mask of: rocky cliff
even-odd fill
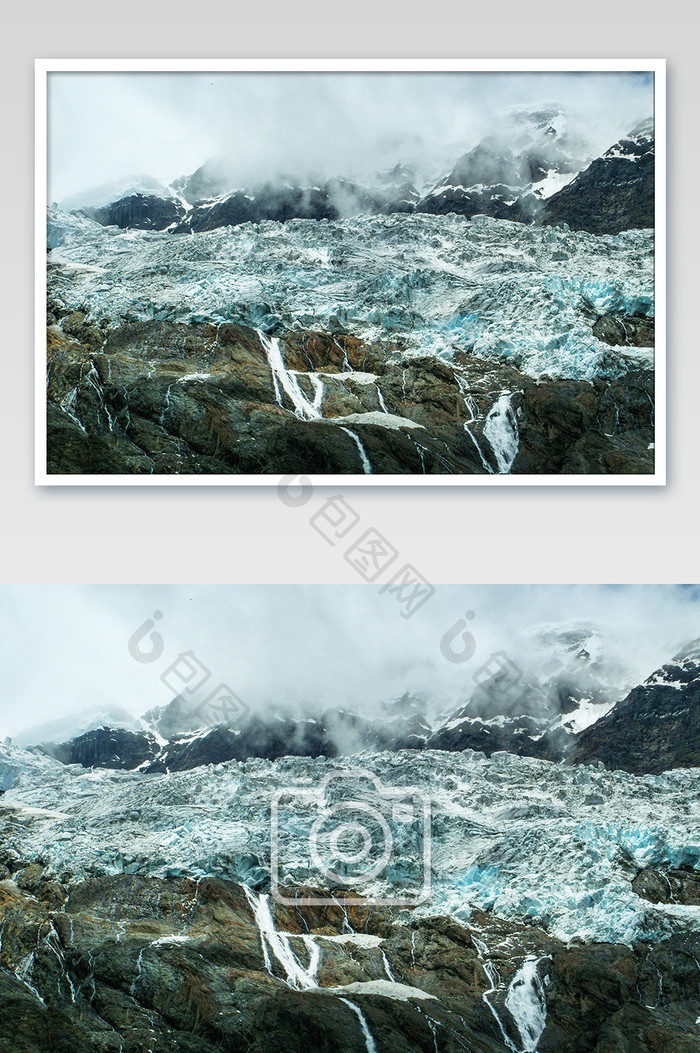
[[[655,223],[655,143],[653,122],[644,122],[595,160],[571,182],[548,200],[545,207],[543,221],[552,224],[567,223],[573,230],[586,230],[596,234],[613,233],[629,229],[652,228]]]
[[[413,917],[362,904],[345,906],[342,894],[331,907],[279,907],[263,893],[218,879],[152,879],[125,875],[75,882],[68,873],[52,875],[42,864],[5,851],[0,856],[7,877],[0,884],[0,1050],[4,1053],[84,1053],[88,1051],[214,1053],[234,1049],[257,1053],[325,1051],[329,1053],[452,1053],[465,1049],[487,1053],[537,1049],[542,1053],[690,1051],[698,1050],[697,1030],[700,939],[697,934],[675,935],[653,945],[565,944],[536,927],[510,924],[477,910],[466,925],[444,917]]]
[[[94,325],[83,312],[66,312],[56,305],[48,331],[48,471],[60,474],[272,474],[297,473],[344,474],[648,473],[654,471],[653,373],[633,368],[621,379],[586,381],[533,379],[510,365],[498,367],[471,354],[458,354],[450,364],[433,357],[406,356],[349,335],[309,331],[285,332],[281,338],[267,337],[240,325],[157,321]]]
[[[573,758],[584,763],[600,759],[607,767],[633,772],[660,772],[676,767],[700,767],[700,641],[696,641],[677,654],[672,661],[651,675],[644,683],[635,688],[602,719],[581,733]]]

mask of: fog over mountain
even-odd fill
[[[290,705],[311,711],[330,706],[350,706],[357,712],[371,713],[373,705],[408,691],[424,694],[441,713],[474,690],[473,675],[495,651],[505,651],[526,675],[542,673],[542,650],[532,628],[592,623],[600,628],[631,684],[638,684],[689,640],[698,637],[699,591],[694,588],[662,586],[442,586],[412,618],[405,620],[394,595],[363,586],[7,586],[0,591],[0,629],[5,648],[3,705],[0,709],[0,738],[94,707],[116,707],[137,717],[153,707],[166,705],[174,695],[160,677],[181,652],[192,652],[211,673],[211,685],[224,680],[255,713],[265,714],[271,707]],[[163,656],[151,663],[138,663],[128,651],[129,638],[158,610],[164,616],[153,626],[163,639]],[[449,662],[440,650],[443,637],[472,610],[467,630],[474,636],[474,655],[465,662]]]
[[[508,135],[508,108],[554,102],[567,111],[572,136],[586,143],[593,158],[653,111],[651,76],[641,73],[118,73],[52,73],[49,77],[49,200],[60,201],[82,191],[131,175],[146,174],[167,183],[198,168],[206,158],[218,158],[235,186],[277,177],[322,178],[339,175],[362,179],[398,162],[415,166],[424,179],[437,178],[485,135]]]

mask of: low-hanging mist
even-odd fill
[[[571,134],[595,156],[653,111],[653,87],[649,73],[514,73],[390,72],[322,73],[100,73],[53,72],[49,77],[49,200],[59,200],[130,174],[145,173],[167,183],[200,167],[207,159],[216,158],[231,185],[247,185],[283,177],[321,179],[339,175],[363,180],[398,162],[415,166],[425,180],[435,179],[487,134],[509,138],[509,107],[555,104],[567,112]]]
[[[395,595],[364,586],[9,586],[2,589],[1,624],[6,651],[3,706],[0,715],[0,736],[9,735],[93,707],[119,707],[137,716],[154,707],[167,705],[174,693],[160,677],[181,654],[191,652],[211,673],[211,687],[224,680],[257,715],[284,710],[315,712],[327,707],[347,706],[360,713],[371,713],[377,704],[409,691],[423,695],[437,711],[445,711],[474,692],[474,674],[494,652],[503,651],[527,674],[539,672],[543,658],[532,631],[535,626],[591,623],[597,627],[636,684],[641,681],[690,639],[700,636],[700,593],[697,588],[662,586],[473,586],[442,586],[410,620],[403,619]],[[163,652],[156,662],[138,663],[129,652],[129,639],[149,619],[163,640]],[[441,649],[441,641],[460,621],[473,636],[473,655],[464,662],[448,661]]]

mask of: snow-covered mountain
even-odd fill
[[[18,746],[38,745],[45,743],[65,742],[100,728],[106,727],[134,732],[140,732],[148,729],[148,724],[136,717],[126,709],[115,705],[106,706],[96,705],[85,710],[32,727],[25,732],[14,735],[14,741]]]
[[[636,222],[654,180],[653,144],[648,125],[584,169],[587,146],[571,135],[560,110],[547,106],[509,114],[499,134],[474,145],[431,190],[414,171],[398,164],[365,184],[342,176],[317,182],[272,176],[245,188],[228,186],[226,172],[207,164],[190,178],[150,195],[143,183],[126,197],[71,212],[48,209],[47,379],[48,472],[58,474],[395,474],[634,475],[654,472],[654,241],[652,213]],[[593,215],[579,223],[566,202]]]
[[[595,625],[584,623],[563,626],[547,625],[531,629],[525,636],[529,669],[537,672],[524,673],[504,652],[494,654],[479,672],[467,701],[437,729],[429,740],[431,748],[454,750],[469,748],[490,754],[502,750],[526,756],[560,759],[571,751],[578,733],[610,711],[618,699],[623,697],[632,685],[626,663],[603,633]]]
[[[585,137],[572,130],[568,114],[555,104],[545,103],[538,106],[513,106],[496,117],[496,130],[461,154],[447,174],[431,185],[425,185],[417,171],[398,162],[393,168],[361,181],[338,173],[334,178],[319,177],[316,182],[290,175],[272,175],[244,186],[234,184],[225,161],[213,157],[189,176],[180,177],[167,187],[148,177],[134,177],[66,199],[60,206],[70,211],[79,209],[102,224],[124,228],[200,232],[243,223],[300,219],[337,220],[354,216],[416,212],[435,214],[483,215],[529,223],[546,216],[546,222],[567,222],[576,229],[613,233],[636,226],[654,226],[653,209],[647,202],[649,187],[653,188],[653,121],[643,122],[595,161]],[[629,184],[639,182],[624,165],[612,163],[621,158],[637,162],[637,169],[644,174],[643,199],[632,208]],[[598,190],[611,197],[611,202],[601,209]],[[576,179],[576,187],[562,199],[558,194]],[[570,202],[575,200],[579,204],[574,216]],[[556,200],[543,211],[543,201]],[[597,215],[587,217],[587,211],[594,209]]]
[[[591,623],[540,626],[524,634],[530,663],[526,673],[504,652],[495,653],[474,673],[465,698],[446,718],[430,715],[437,710],[429,698],[408,693],[373,707],[371,713],[334,707],[307,713],[282,709],[249,715],[227,724],[211,723],[196,707],[196,701],[177,696],[170,704],[147,712],[137,726],[120,722],[97,725],[93,719],[86,731],[67,738],[47,739],[46,729],[24,734],[21,740],[68,764],[147,772],[185,771],[202,766],[254,758],[276,761],[286,756],[338,758],[368,751],[439,750],[454,752],[473,750],[488,756],[501,752],[551,761],[602,761],[609,767],[652,773],[700,763],[700,710],[696,702],[700,681],[700,663],[696,643],[635,688],[628,667],[609,637]]]
[[[177,190],[148,175],[132,175],[121,179],[76,193],[60,200],[57,205],[64,211],[99,210],[126,198],[138,195],[144,197],[166,199],[179,199],[180,195]]]
[[[440,214],[452,212],[470,216],[480,214],[528,222],[537,218],[541,209],[541,202],[572,180],[585,164],[589,151],[587,146],[579,137],[570,135],[567,114],[558,106],[545,105],[535,108],[513,107],[504,116],[497,133],[484,139],[461,157],[450,172],[432,188],[417,206],[418,210]]]

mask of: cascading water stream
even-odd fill
[[[508,1036],[497,1010],[488,997],[497,991],[499,984],[499,977],[496,969],[490,961],[486,958],[487,946],[472,933],[472,940],[485,974],[491,986],[488,990],[482,993],[482,999],[488,1007],[497,1023],[504,1042],[511,1053],[521,1053]]]
[[[309,964],[305,969],[292,950],[288,935],[277,931],[269,908],[269,896],[262,894],[258,897],[247,886],[243,886],[244,891],[259,931],[265,967],[272,976],[272,963],[270,957],[270,952],[285,971],[288,985],[298,990],[309,990],[317,988],[316,975],[320,959],[320,949],[311,936],[301,937],[309,950]]]
[[[315,394],[314,401],[310,402],[301,389],[296,375],[286,368],[281,351],[279,339],[274,337],[269,338],[258,328],[257,332],[268,359],[274,382],[276,398],[279,405],[283,405],[280,387],[286,392],[294,407],[294,413],[301,420],[322,419],[319,407],[323,392],[321,384],[320,390],[315,382]]]
[[[340,429],[351,437],[357,446],[361,459],[364,474],[372,474],[371,464],[361,441],[355,432],[348,428],[340,425]]]
[[[379,385],[375,381],[375,385],[377,392],[378,396],[378,400],[380,404],[382,411],[386,414],[390,413],[389,412],[384,399]]]
[[[488,441],[494,453],[496,460],[499,474],[508,474],[518,452],[519,445],[518,424],[511,402],[512,396],[509,391],[503,391],[490,410],[483,427],[483,434]]]
[[[320,960],[320,949],[313,936],[305,935],[300,937],[309,949],[309,964],[305,968],[291,949],[289,935],[276,930],[269,906],[269,897],[265,894],[257,895],[246,885],[242,886],[259,931],[265,966],[268,973],[273,976],[270,952],[285,971],[288,985],[297,990],[320,990],[316,977]],[[367,1053],[377,1053],[377,1048],[361,1009],[347,998],[337,995],[337,997],[353,1011],[359,1020],[365,1042]]]
[[[357,1005],[346,998],[340,997],[340,1001],[347,1005],[357,1016],[361,1027],[363,1036],[365,1040],[366,1048],[367,1053],[377,1053],[377,1048],[369,1030],[366,1020],[361,1010]]]
[[[530,956],[522,965],[511,982],[505,1001],[505,1005],[514,1020],[520,1036],[522,1053],[535,1053],[546,1024],[546,1001],[543,983],[538,974],[539,959]]]

